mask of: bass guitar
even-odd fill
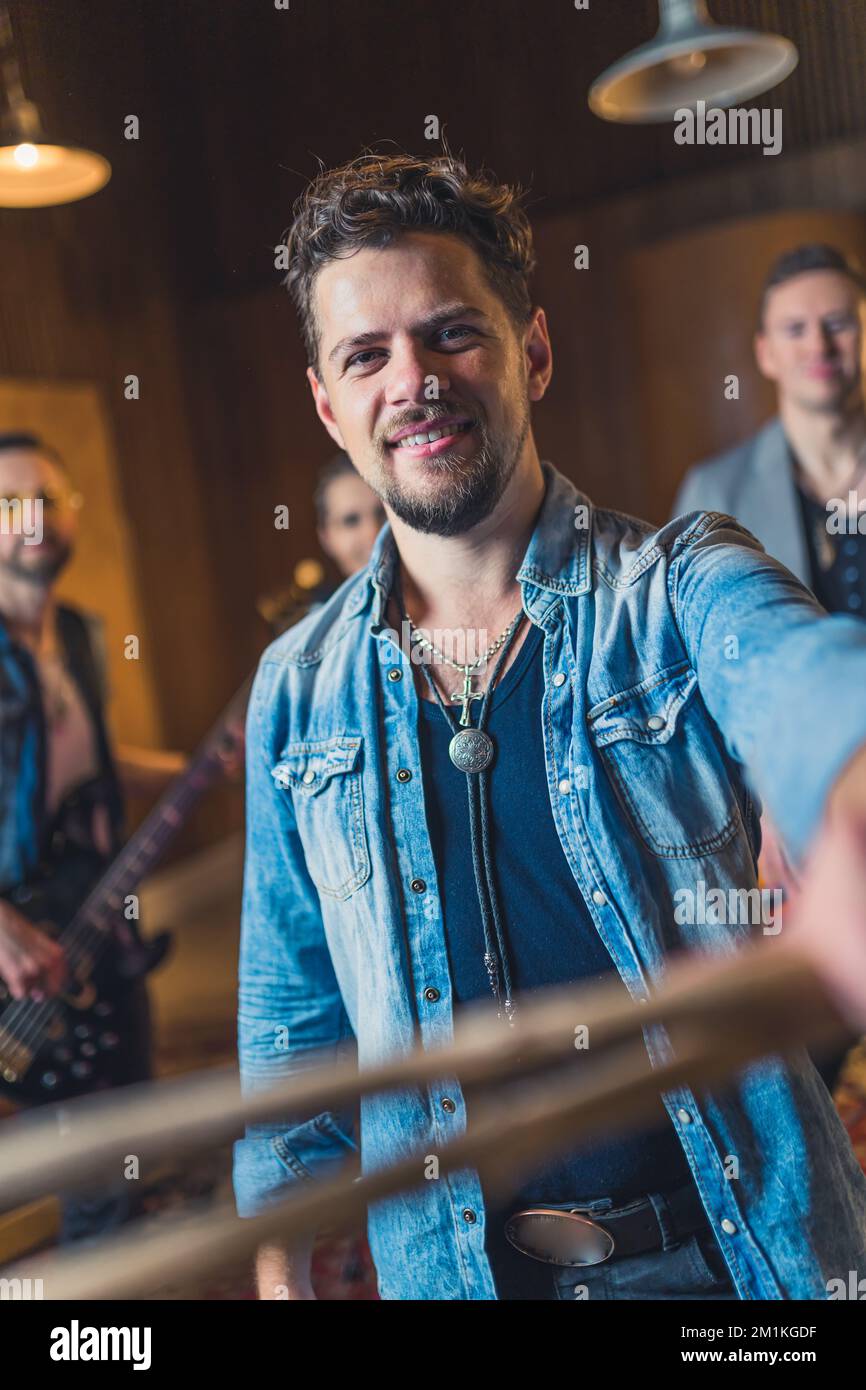
[[[245,682],[193,756],[187,769],[176,778],[82,902],[65,911],[57,875],[46,875],[18,886],[6,895],[9,902],[62,946],[67,964],[68,980],[63,993],[46,1001],[14,1000],[0,979],[0,1094],[23,1106],[70,1098],[111,1085],[125,1045],[123,1001],[133,982],[156,967],[165,955],[171,939],[167,932],[146,943],[138,934],[135,888],[153,868],[201,795],[222,777],[226,762],[237,750],[252,678]]]

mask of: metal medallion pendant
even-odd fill
[[[489,766],[492,761],[494,753],[494,742],[484,731],[469,727],[455,734],[449,743],[449,755],[455,766],[467,774],[479,773]]]

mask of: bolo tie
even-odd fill
[[[515,1015],[512,977],[503,921],[494,874],[490,841],[489,790],[490,768],[495,755],[495,742],[485,728],[492,692],[499,672],[520,626],[523,613],[521,609],[501,636],[483,656],[469,666],[452,663],[464,676],[463,690],[451,696],[464,706],[459,723],[451,709],[446,705],[424,662],[419,665],[452,732],[448,753],[452,763],[465,774],[466,780],[473,867],[484,934],[484,963],[492,993],[497,1003],[499,1016],[513,1026]],[[484,693],[472,690],[472,672],[500,648],[500,653],[489,682]],[[399,606],[410,628],[413,642],[443,657],[405,613],[399,574],[395,581]],[[480,700],[477,725],[471,723],[471,706]]]

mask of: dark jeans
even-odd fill
[[[115,1179],[99,1188],[61,1195],[61,1218],[58,1242],[61,1246],[80,1240],[93,1240],[121,1226],[137,1214],[139,1181],[124,1178],[120,1172]],[[123,1014],[123,1032],[128,1044],[118,1062],[116,1081],[118,1087],[151,1079],[151,1017],[149,999],[144,979],[131,983],[127,997],[117,1003]]]
[[[618,1299],[641,1300],[737,1300],[738,1296],[712,1231],[694,1233],[676,1247],[616,1260],[581,1270],[561,1269],[553,1271],[553,1292],[549,1297],[562,1300],[607,1300]]]
[[[514,1250],[503,1234],[504,1213],[489,1212],[486,1244],[500,1300],[531,1300],[538,1301],[610,1299],[650,1300],[738,1300],[738,1296],[710,1226],[677,1242],[666,1238],[666,1248],[574,1269],[548,1265]],[[603,1203],[598,1203],[596,1216],[603,1221]],[[664,1199],[655,1197],[654,1204]]]

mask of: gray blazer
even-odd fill
[[[780,561],[808,587],[812,580],[802,516],[796,491],[788,443],[779,417],[774,417],[758,433],[741,445],[694,466],[685,476],[674,503],[673,516],[696,510],[720,511],[733,516],[760,540],[768,553]]]

